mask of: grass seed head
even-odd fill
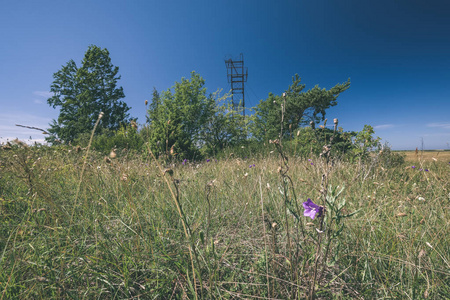
[[[17,138],[13,140],[14,143],[20,147],[24,148],[28,148],[28,145],[25,143],[21,141]]]

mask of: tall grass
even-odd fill
[[[315,299],[367,299],[380,298],[403,299],[447,299],[450,294],[450,214],[450,166],[448,162],[416,163],[429,172],[406,165],[393,168],[380,167],[374,164],[353,164],[337,160],[330,162],[321,157],[300,158],[288,157],[290,184],[280,177],[280,161],[276,151],[265,156],[245,159],[225,158],[215,161],[189,162],[163,166],[172,170],[170,174],[159,169],[155,160],[119,151],[117,158],[108,160],[96,153],[78,152],[71,148],[14,147],[8,150],[0,149],[0,299],[271,299],[302,299],[311,296],[311,283]],[[317,256],[319,220],[303,217],[302,204],[308,197],[319,203],[330,186],[346,187],[341,196],[347,200],[346,213],[359,212],[345,220],[345,226],[329,245],[327,252]],[[324,170],[327,170],[327,186],[322,185]]]

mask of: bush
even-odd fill
[[[92,149],[105,154],[109,153],[113,148],[120,149],[127,149],[132,150],[141,151],[144,144],[144,139],[138,132],[135,128],[130,125],[126,126],[122,126],[119,130],[115,131],[104,129],[98,134],[94,136],[91,147]],[[89,144],[89,140],[91,134],[85,133],[75,140],[75,144],[85,147]]]

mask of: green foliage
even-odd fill
[[[385,168],[391,168],[398,167],[404,165],[406,155],[404,154],[392,151],[388,144],[382,145],[380,144],[377,158],[380,165],[381,166]]]
[[[117,87],[117,81],[121,78],[118,75],[119,68],[112,65],[108,50],[91,45],[85,54],[81,67],[77,67],[76,63],[72,59],[57,72],[53,75],[54,80],[51,86],[51,91],[55,94],[47,100],[47,103],[54,108],[60,108],[60,113],[58,119],[52,121],[51,127],[48,131],[66,143],[74,141],[79,135],[87,132],[91,132],[98,117],[100,112],[104,113],[99,127],[117,131],[121,125],[129,121],[128,107],[126,103],[119,100],[125,97],[122,87]]]
[[[285,141],[285,145],[289,145],[288,147],[294,150],[294,155],[305,158],[319,155],[323,150],[323,145],[331,144],[331,152],[332,156],[342,158],[349,154],[353,148],[351,137],[356,134],[352,132],[345,132],[341,129],[335,132],[332,130],[327,128],[313,129],[309,127],[303,127],[294,132],[290,133],[290,140]]]
[[[216,100],[214,105],[205,123],[201,129],[201,139],[203,146],[203,153],[210,155],[216,155],[227,147],[232,147],[243,144],[247,137],[247,123],[245,118],[242,113],[242,109],[235,109],[231,102],[228,95],[224,95],[224,96]],[[214,100],[217,96],[216,94],[213,96]]]
[[[289,131],[295,130],[302,125],[311,121],[316,122],[325,119],[326,109],[331,107],[337,105],[337,97],[351,86],[349,79],[346,83],[338,84],[329,90],[319,88],[317,85],[313,88],[305,92],[302,92],[306,85],[300,84],[301,78],[296,74],[293,78],[293,82],[285,94],[285,97],[275,95],[270,93],[268,99],[260,101],[255,110],[251,132],[254,138],[267,141],[270,139],[278,138],[282,129],[284,137],[288,135]]]
[[[199,145],[201,141],[202,130],[204,126],[214,112],[214,108],[215,102],[212,95],[206,97],[206,89],[204,86],[205,80],[198,74],[192,71],[190,79],[181,78],[181,82],[176,82],[174,86],[161,94],[154,91],[152,101],[149,108],[147,118],[150,123],[148,129],[150,145],[154,152],[159,155],[164,154],[168,156],[172,156],[176,153],[180,158],[191,158],[199,155]]]
[[[101,133],[94,135],[91,147],[95,150],[104,154],[108,154],[112,149],[125,149],[139,151],[139,152],[143,150],[144,140],[142,135],[131,125],[123,125],[119,130],[115,131],[107,129],[101,130]],[[75,144],[85,147],[88,145],[90,137],[90,133],[85,133],[79,135],[77,139],[75,140]]]
[[[355,157],[359,157],[362,159],[367,159],[371,151],[376,149],[379,146],[381,138],[379,137],[374,138],[373,134],[375,133],[373,127],[369,125],[364,125],[363,131],[357,132],[353,142],[354,146],[353,153]]]

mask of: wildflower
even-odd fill
[[[251,165],[254,167],[255,167],[255,164]]]
[[[252,165],[249,165],[249,168],[252,168]]]
[[[314,165],[313,161],[312,163],[311,161],[311,165]]]
[[[415,169],[416,167],[414,165],[410,168]]]
[[[304,212],[304,216],[309,217],[313,220],[316,216],[317,213],[319,218],[322,215],[323,211],[323,207],[320,206],[312,202],[311,199],[308,198],[306,202],[303,202],[303,206],[305,210]]]
[[[419,171],[423,171],[422,167],[421,169],[420,167]]]
[[[182,163],[182,165],[185,165],[187,163],[187,159],[184,159]]]
[[[427,169],[423,170],[426,172],[429,172],[429,170]]]
[[[210,159],[207,159],[206,162],[210,162]]]

